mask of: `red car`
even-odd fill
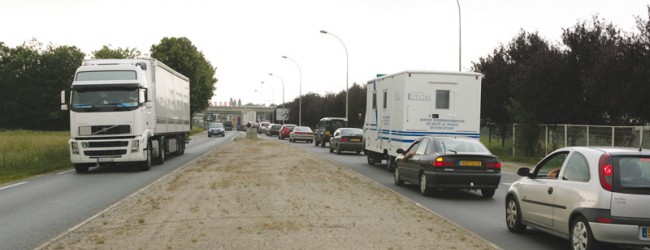
[[[280,129],[278,138],[281,140],[285,139],[290,137],[290,134],[294,127],[298,126],[294,124],[284,124]]]

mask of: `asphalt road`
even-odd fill
[[[209,151],[218,147],[232,138],[238,132],[227,132],[225,137],[208,138],[204,136],[192,139],[186,148],[184,155],[170,158],[162,165],[153,166],[150,171],[142,172],[137,171],[136,167],[127,165],[107,167],[91,168],[88,174],[78,174],[72,169],[54,174],[43,175],[10,185],[0,186],[0,249],[33,249],[66,231],[134,193]]]
[[[461,191],[437,193],[429,197],[425,197],[419,194],[418,187],[414,185],[408,185],[401,187],[396,186],[393,181],[393,175],[385,169],[384,165],[368,165],[365,155],[352,152],[345,152],[340,155],[329,153],[328,148],[317,147],[312,144],[300,142],[290,144],[321,156],[337,163],[371,179],[405,197],[438,214],[480,236],[504,249],[525,249],[529,250],[540,249],[570,249],[569,241],[529,228],[524,234],[516,234],[509,232],[505,224],[505,195],[510,183],[520,178],[514,173],[502,172],[501,184],[493,198],[482,198],[480,191]],[[278,140],[278,137],[268,137],[260,134],[259,138]],[[286,139],[284,143],[290,143]]]

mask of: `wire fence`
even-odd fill
[[[538,136],[533,143],[534,151],[534,155],[540,156],[544,156],[556,149],[569,146],[596,146],[617,147],[650,148],[650,126],[614,126],[592,125],[560,124],[551,125],[547,124],[541,124],[537,129]],[[532,141],[524,136],[525,130],[521,124],[513,124],[506,134],[504,142],[492,131],[487,128],[482,128],[481,137],[488,136],[488,143],[499,143],[504,146],[512,149],[512,156],[516,156],[523,155],[525,151],[524,145]]]

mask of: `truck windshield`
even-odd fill
[[[139,93],[137,87],[97,87],[95,88],[89,88],[73,89],[71,105],[73,111],[80,112],[103,112],[124,111],[128,111],[136,109],[139,107],[141,102],[138,99]]]

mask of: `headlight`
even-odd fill
[[[77,142],[71,142],[71,152],[74,154],[79,154],[79,150]]]
[[[133,140],[132,143],[131,151],[133,152],[137,152],[139,149],[139,140]]]

